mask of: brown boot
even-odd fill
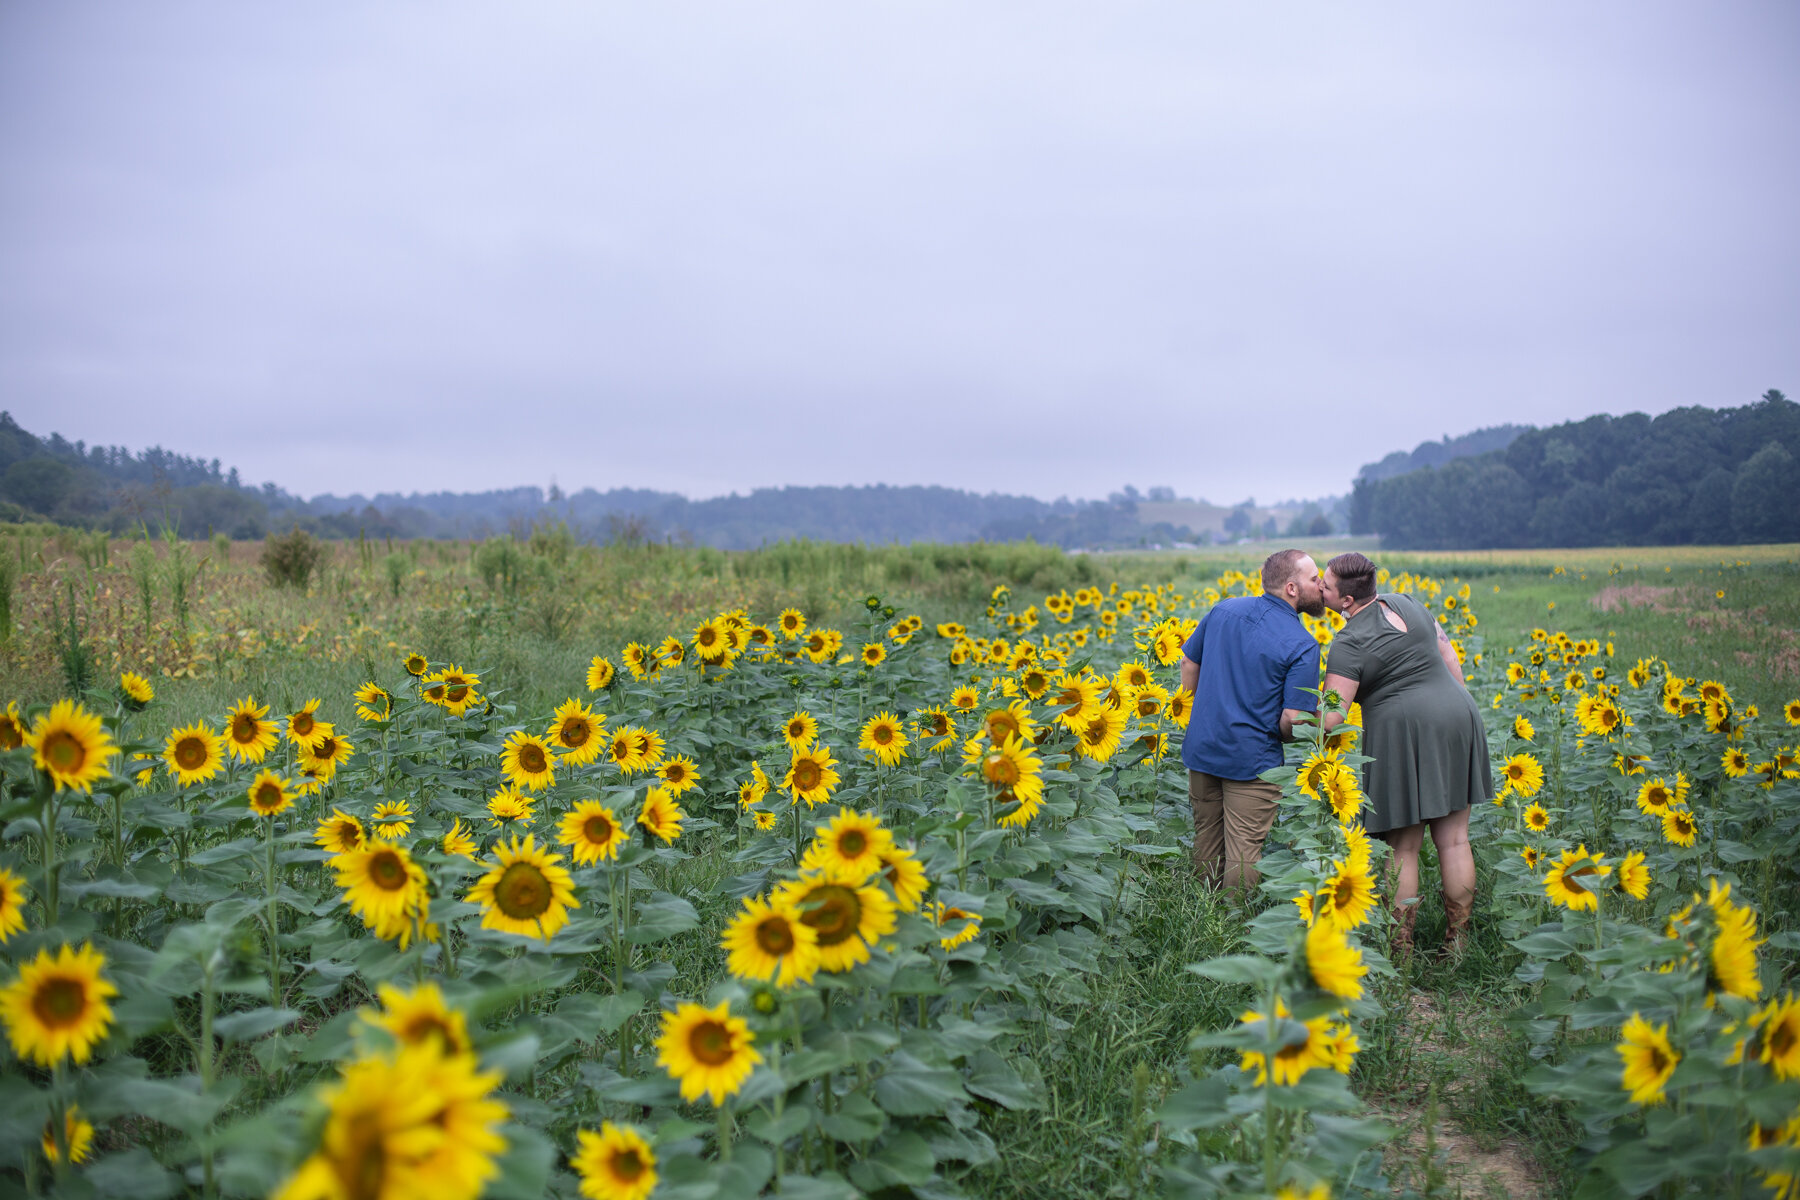
[[[1445,957],[1459,957],[1466,949],[1470,931],[1473,903],[1472,893],[1469,900],[1461,903],[1454,902],[1447,895],[1442,898],[1447,920],[1446,936],[1443,948]]]
[[[1395,914],[1395,925],[1391,935],[1390,959],[1399,960],[1410,958],[1413,948],[1414,929],[1418,908],[1417,903],[1413,902],[1400,907]]]

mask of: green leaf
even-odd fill
[[[746,1129],[754,1136],[773,1145],[779,1145],[804,1131],[816,1115],[816,1110],[807,1104],[794,1104],[786,1107],[780,1115],[776,1116],[764,1108],[759,1107],[751,1111],[744,1123]]]
[[[101,1196],[125,1198],[129,1200],[157,1200],[174,1195],[180,1190],[180,1182],[174,1174],[166,1170],[142,1147],[134,1148],[95,1160],[80,1169],[87,1183]]]
[[[1219,1126],[1232,1119],[1228,1104],[1231,1093],[1229,1082],[1222,1075],[1213,1075],[1188,1084],[1165,1101],[1155,1119],[1171,1131],[1182,1131]]]
[[[926,1140],[912,1131],[903,1131],[890,1136],[871,1154],[851,1169],[851,1180],[866,1191],[874,1191],[889,1187],[922,1185],[931,1181],[935,1173],[935,1159]]]
[[[951,1103],[966,1096],[959,1073],[951,1069],[930,1067],[903,1051],[894,1051],[886,1070],[874,1083],[875,1101],[888,1113],[899,1116],[915,1116],[941,1113]]]
[[[861,1192],[839,1176],[827,1172],[813,1176],[795,1175],[782,1175],[778,1182],[781,1200],[860,1200]]]
[[[972,1057],[970,1074],[964,1085],[968,1091],[1013,1110],[1028,1110],[1042,1107],[1043,1079],[1034,1062],[1029,1057],[1019,1056],[1016,1060],[1017,1068],[992,1050],[984,1049]]]
[[[1186,969],[1193,973],[1225,983],[1246,984],[1265,990],[1283,971],[1281,964],[1260,956],[1248,955],[1229,955],[1189,965]]]
[[[886,1127],[887,1117],[872,1099],[862,1092],[850,1092],[840,1098],[835,1113],[820,1117],[819,1126],[826,1135],[838,1141],[850,1144],[859,1144],[873,1139]]]
[[[227,1044],[251,1040],[292,1023],[303,1016],[299,1011],[285,1008],[262,1007],[245,1012],[232,1014],[218,1018],[214,1021],[213,1028],[216,1035]]]
[[[692,904],[682,898],[670,895],[664,895],[644,903],[634,911],[632,925],[626,937],[631,943],[641,945],[652,944],[695,928],[699,925],[699,917]]]
[[[538,1200],[549,1193],[548,1178],[557,1157],[557,1149],[542,1132],[529,1126],[514,1122],[507,1125],[503,1131],[508,1143],[506,1151],[498,1161],[500,1175],[482,1194],[502,1200]]]

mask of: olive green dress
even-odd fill
[[[1483,719],[1472,696],[1452,675],[1438,651],[1436,621],[1416,599],[1406,594],[1382,594],[1379,598],[1407,624],[1405,632],[1395,629],[1381,611],[1381,603],[1370,603],[1351,618],[1330,643],[1326,672],[1358,682],[1355,699],[1362,707],[1362,751],[1373,759],[1364,766],[1363,787],[1371,805],[1364,813],[1364,827],[1371,833],[1387,832],[1454,813],[1495,795]]]

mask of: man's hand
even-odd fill
[[[1317,716],[1316,711],[1290,709],[1284,708],[1279,721],[1279,737],[1284,742],[1296,741],[1295,730],[1297,726],[1309,726],[1315,723]]]

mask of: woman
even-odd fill
[[[1393,899],[1398,911],[1394,946],[1400,953],[1410,952],[1419,886],[1418,858],[1427,826],[1438,851],[1448,929],[1446,949],[1458,949],[1466,940],[1475,890],[1475,871],[1467,834],[1471,802],[1494,797],[1486,734],[1480,712],[1464,685],[1460,662],[1442,627],[1417,600],[1406,594],[1375,594],[1376,566],[1360,553],[1345,553],[1330,560],[1322,581],[1325,603],[1345,615],[1346,623],[1330,644],[1324,687],[1341,695],[1344,709],[1325,714],[1326,730],[1342,722],[1349,704],[1360,702],[1363,716],[1363,752],[1373,759],[1364,767],[1364,790],[1372,804],[1363,824],[1369,832],[1383,837],[1392,849],[1397,877]]]

